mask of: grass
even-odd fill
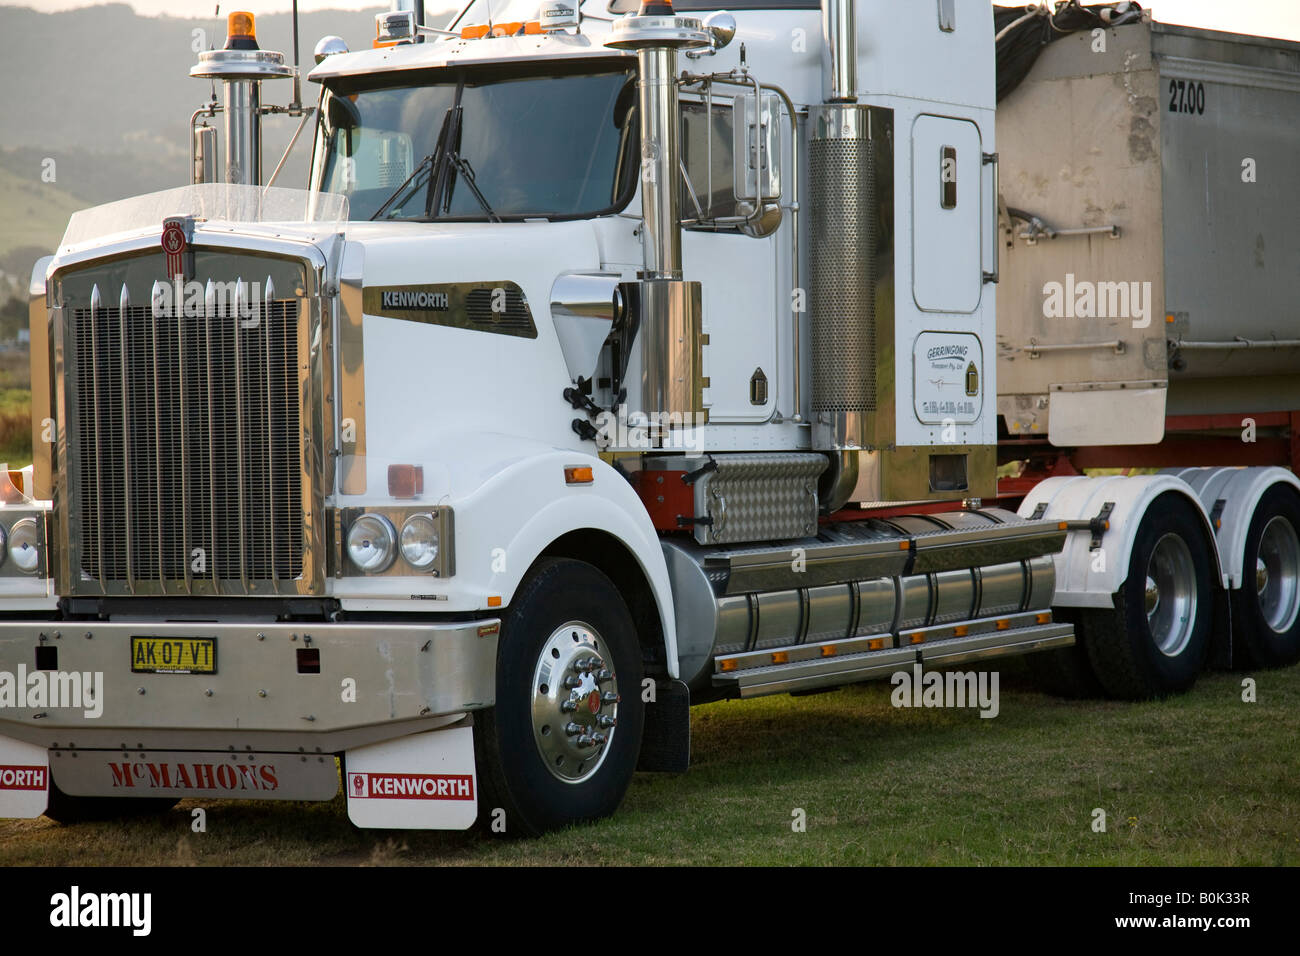
[[[613,818],[534,840],[512,840],[476,833],[359,831],[350,825],[342,796],[324,805],[187,801],[158,818],[61,826],[46,820],[0,822],[0,865],[386,865],[745,864],[772,865],[896,864],[927,865],[1300,865],[1300,780],[1294,718],[1300,707],[1300,668],[1256,674],[1259,703],[1241,702],[1241,674],[1207,674],[1192,692],[1172,700],[1140,704],[1057,700],[1036,692],[1015,660],[1002,671],[1001,713],[984,720],[974,711],[894,709],[888,684],[861,685],[822,695],[709,704],[693,709],[693,767],[683,776],[638,774],[620,811]],[[207,833],[190,832],[191,809],[207,809]],[[1107,811],[1107,832],[1092,832],[1093,808]],[[806,832],[793,832],[794,809],[806,811]]]
[[[7,463],[10,468],[18,469],[30,464],[32,459],[31,404],[29,351],[24,348],[0,353],[0,463]]]

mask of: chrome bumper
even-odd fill
[[[101,674],[102,714],[88,717],[82,707],[56,707],[0,696],[0,734],[53,749],[293,750],[308,753],[329,753],[442,726],[494,703],[498,619],[442,624],[325,624],[89,622],[0,622],[0,679],[36,673],[39,647],[41,666],[56,673]],[[216,673],[137,673],[132,670],[131,637],[216,638]],[[319,652],[319,673],[302,672],[316,655],[299,651]]]

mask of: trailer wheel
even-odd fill
[[[1209,654],[1213,602],[1210,545],[1194,507],[1178,493],[1166,493],[1156,498],[1148,507],[1138,528],[1126,581],[1115,596],[1113,610],[1086,610],[1081,615],[1086,651],[1097,679],[1110,696],[1125,699],[1147,699],[1185,691],[1193,685]]]
[[[1025,659],[1031,675],[1037,686],[1046,693],[1069,699],[1097,698],[1105,696],[1105,691],[1092,670],[1085,646],[1087,639],[1077,610],[1072,608],[1055,608],[1053,612],[1053,620],[1059,623],[1070,623],[1074,625],[1076,643],[1072,646],[1027,655]]]
[[[1274,667],[1291,665],[1300,660],[1300,534],[1300,499],[1290,487],[1278,485],[1268,490],[1262,497],[1253,514],[1245,542],[1243,586],[1231,592],[1233,607],[1233,625],[1244,664],[1249,667]]]
[[[642,671],[641,652],[634,623],[620,593],[606,575],[590,564],[568,559],[545,559],[521,585],[503,621],[498,647],[496,706],[478,716],[475,738],[480,786],[479,822],[485,827],[496,823],[503,809],[507,835],[535,835],[553,829],[610,815],[619,806],[631,781],[639,755],[644,719],[640,690]]]
[[[64,824],[143,817],[162,814],[172,809],[179,802],[179,798],[163,797],[154,798],[92,797],[75,796],[64,793],[51,780],[48,798],[48,805],[44,815],[57,823]]]

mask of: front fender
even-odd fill
[[[488,608],[488,597],[500,597],[503,606],[508,606],[528,570],[553,541],[572,531],[595,530],[610,535],[630,551],[649,583],[660,616],[670,676],[677,677],[677,647],[673,604],[667,569],[659,539],[640,500],[628,482],[614,468],[600,459],[579,453],[551,450],[518,459],[493,475],[469,498],[456,503],[456,577],[463,596],[480,595],[482,608]],[[591,466],[594,480],[585,484],[566,484],[565,467]],[[599,567],[598,555],[592,561]]]

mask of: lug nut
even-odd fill
[[[610,728],[615,726],[617,722],[616,719],[608,715],[601,714],[597,719],[598,725],[603,728]]]
[[[605,744],[607,740],[606,735],[599,733],[595,733],[590,736],[596,746]]]
[[[564,686],[571,689],[575,689],[581,686],[582,682],[580,678],[573,676],[565,677]]]
[[[592,735],[583,735],[578,738],[576,743],[578,747],[584,749],[589,748],[595,745],[595,741]]]
[[[605,692],[601,698],[602,703],[617,703],[621,702],[621,696],[613,692]]]
[[[565,727],[565,731],[568,736],[574,736],[583,732],[584,728],[579,724],[575,722],[569,722]]]
[[[560,703],[560,710],[565,713],[571,713],[577,709],[577,702],[573,700],[566,700]]]
[[[613,673],[607,669],[602,668],[595,676],[597,683],[606,683],[614,677]]]

